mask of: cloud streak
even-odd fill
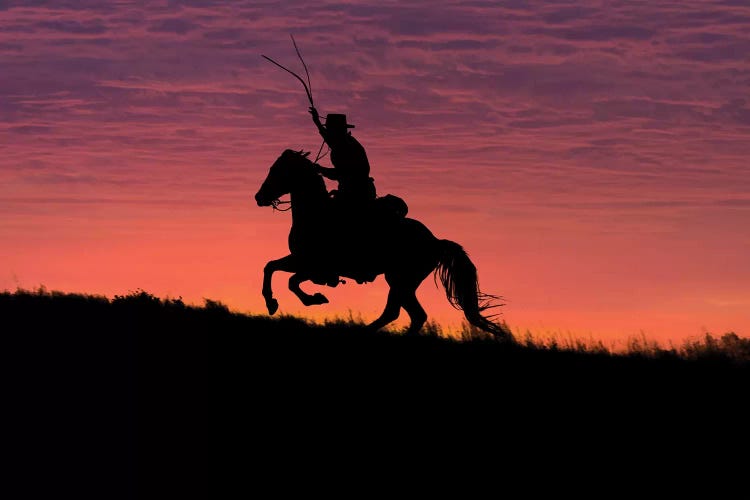
[[[0,11],[0,133],[6,140],[0,162],[0,202],[12,204],[15,221],[37,216],[38,199],[61,200],[72,190],[79,200],[122,200],[124,214],[129,200],[156,197],[167,189],[179,199],[234,208],[246,202],[273,160],[286,147],[317,150],[320,141],[309,121],[306,98],[300,83],[260,57],[263,53],[302,72],[288,35],[293,34],[310,69],[314,97],[321,112],[345,112],[356,125],[356,134],[367,147],[380,192],[395,192],[410,200],[413,212],[462,225],[477,213],[514,214],[508,222],[528,246],[535,242],[534,224],[585,233],[594,247],[614,244],[600,237],[615,220],[634,242],[660,247],[665,233],[701,232],[689,223],[698,213],[725,233],[714,234],[730,246],[744,242],[730,223],[748,210],[750,139],[750,7],[744,2],[707,1],[691,3],[499,2],[320,2],[315,5],[295,0],[287,2],[224,1],[116,2],[4,2]],[[463,234],[489,258],[496,242]],[[252,210],[244,214],[247,225],[261,224],[262,215]],[[748,266],[732,259],[732,272],[750,277]],[[696,259],[706,258],[710,249],[692,248]],[[13,232],[0,226],[3,238],[14,238]]]

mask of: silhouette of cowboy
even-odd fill
[[[316,164],[317,171],[325,177],[338,182],[338,189],[333,192],[334,198],[349,207],[354,206],[364,206],[377,197],[374,181],[369,175],[370,167],[366,152],[364,148],[348,129],[355,127],[347,122],[346,114],[327,114],[325,126],[321,123],[319,115],[315,107],[309,108],[313,120],[325,142],[330,149],[330,158],[333,168],[322,167]]]
[[[346,230],[346,239],[355,255],[363,252],[372,236],[373,210],[372,203],[377,197],[374,179],[369,176],[370,166],[365,149],[349,131],[354,125],[347,123],[346,114],[327,114],[325,126],[321,122],[315,106],[309,108],[313,120],[325,142],[330,149],[330,158],[333,168],[328,168],[315,164],[316,170],[325,177],[338,182],[338,188],[331,193]],[[374,271],[366,267],[354,273],[353,278],[359,283],[373,281],[378,274]]]

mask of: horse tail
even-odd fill
[[[479,288],[477,269],[462,246],[450,240],[443,239],[438,242],[439,250],[438,264],[434,272],[435,280],[439,277],[446,292],[447,298],[453,307],[463,311],[465,317],[469,323],[500,338],[507,340],[512,340],[512,335],[507,328],[493,321],[482,313],[488,309],[502,305],[496,302],[502,299],[497,296],[482,293]]]

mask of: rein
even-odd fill
[[[272,207],[274,211],[279,211],[284,212],[289,210],[292,208],[291,203],[291,201],[282,200],[276,199],[271,202]],[[281,204],[289,204],[289,207],[282,209],[277,206]]]

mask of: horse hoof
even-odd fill
[[[269,315],[273,315],[278,309],[278,301],[275,299],[270,299],[266,301],[266,305],[269,313]]]
[[[330,303],[326,296],[320,293],[315,293],[313,296],[313,304],[318,305],[326,303]]]

